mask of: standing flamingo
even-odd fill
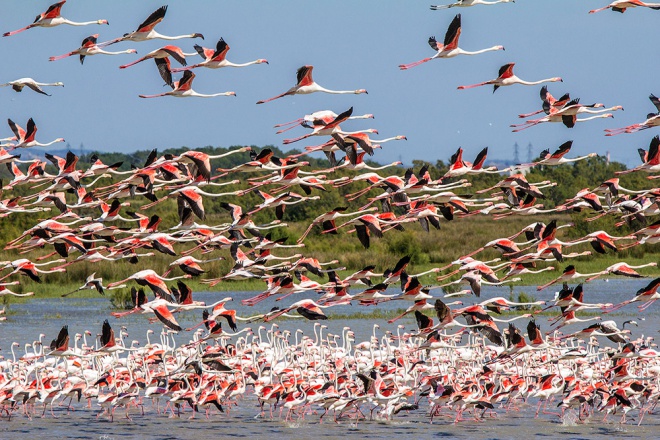
[[[360,89],[352,91],[342,91],[330,90],[322,87],[315,83],[312,77],[313,66],[309,65],[305,65],[297,70],[297,84],[284,93],[268,99],[258,101],[257,104],[261,104],[275,100],[285,96],[288,96],[298,94],[308,94],[318,92],[333,94],[364,94],[369,93],[364,89]]]
[[[468,89],[486,85],[494,85],[493,94],[500,86],[509,86],[514,84],[529,85],[535,85],[547,82],[563,82],[562,78],[556,77],[534,81],[528,81],[522,80],[515,75],[514,76],[513,69],[515,63],[509,63],[502,66],[499,70],[498,77],[488,81],[476,84],[464,86],[459,86],[458,90]]]
[[[438,58],[451,58],[460,55],[475,55],[491,51],[495,51],[504,50],[504,46],[496,46],[472,52],[464,50],[458,47],[458,43],[461,32],[461,15],[457,14],[452,21],[445,35],[444,41],[444,45],[439,45],[434,36],[429,38],[428,43],[436,53],[433,57],[423,59],[419,61],[408,64],[399,65],[400,70],[406,70],[432,60]]]
[[[17,34],[26,30],[36,27],[52,27],[64,24],[75,26],[82,26],[96,24],[109,24],[107,20],[99,20],[84,22],[74,22],[60,16],[62,6],[67,2],[63,0],[50,6],[47,11],[38,15],[32,24],[14,31],[4,33],[3,36],[5,37]]]

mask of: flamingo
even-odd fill
[[[560,113],[549,115],[537,120],[529,121],[523,124],[511,125],[511,127],[518,127],[511,131],[514,132],[519,132],[526,129],[544,122],[561,122],[568,128],[573,128],[577,122],[582,122],[604,118],[612,118],[615,116],[611,113],[599,114],[584,118],[577,118],[577,115],[564,115]],[[607,110],[616,110],[621,109],[619,106],[608,108]]]
[[[643,276],[636,272],[634,269],[649,267],[656,267],[658,263],[654,262],[649,263],[635,266],[631,266],[624,262],[620,262],[610,266],[604,270],[595,274],[586,280],[587,283],[603,275],[609,274],[614,275],[625,276],[635,278],[642,278]]]
[[[562,108],[570,99],[570,95],[567,93],[563,95],[557,100],[548,90],[547,86],[543,86],[540,91],[540,97],[542,101],[542,109],[532,112],[518,115],[519,118],[525,118],[533,116],[540,113],[544,113],[549,114],[555,108]]]
[[[268,99],[258,101],[257,104],[261,104],[275,100],[285,96],[300,94],[308,94],[318,92],[333,94],[365,94],[369,93],[365,89],[361,89],[350,91],[341,91],[331,90],[321,87],[313,80],[312,76],[313,66],[309,65],[301,66],[297,71],[297,84],[284,93]]]
[[[654,302],[660,299],[660,295],[657,291],[658,287],[660,287],[660,278],[656,278],[650,282],[647,286],[639,289],[636,293],[636,295],[633,299],[624,301],[616,305],[610,307],[605,311],[608,313],[617,310],[622,307],[633,302],[645,301],[642,305],[638,306],[640,312],[645,310],[647,308]]]
[[[655,96],[656,95],[650,94],[649,98],[656,108],[658,113],[648,113],[647,118],[644,122],[630,125],[625,127],[613,129],[605,129],[606,133],[606,136],[613,136],[618,134],[627,133],[632,133],[640,131],[654,127],[660,126],[660,99]]]
[[[27,259],[19,259],[12,261],[6,261],[0,262],[0,270],[7,268],[13,268],[13,271],[9,273],[0,279],[0,282],[12,275],[16,273],[20,273],[27,276],[36,282],[41,283],[42,281],[38,274],[42,273],[46,274],[58,272],[64,272],[67,270],[63,268],[57,268],[46,270],[39,269],[38,267],[67,261],[63,259],[60,259],[38,264],[34,263]]]
[[[11,36],[35,27],[53,27],[64,24],[74,26],[82,26],[96,24],[109,24],[107,20],[104,19],[85,22],[74,22],[60,16],[62,6],[67,2],[63,0],[50,6],[47,11],[38,15],[33,23],[20,29],[13,31],[4,33],[3,37]]]
[[[21,78],[0,85],[0,87],[11,86],[13,90],[17,92],[21,92],[24,87],[28,87],[36,92],[48,96],[52,96],[46,92],[40,87],[49,86],[64,86],[64,82],[46,83],[36,82],[33,78],[25,77],[27,78]]]
[[[547,82],[563,82],[562,78],[556,77],[534,81],[528,81],[522,80],[516,76],[513,72],[514,63],[509,63],[502,66],[499,70],[498,77],[488,81],[476,84],[464,86],[459,86],[458,89],[461,90],[468,89],[491,84],[494,86],[493,93],[501,86],[509,86],[514,84],[529,85],[535,85]]]
[[[647,159],[643,164],[627,170],[619,171],[615,172],[615,175],[622,175],[627,174],[638,171],[643,171],[647,173],[654,173],[660,171],[660,136],[656,135],[652,139],[650,143],[647,155]]]
[[[516,169],[525,167],[529,167],[541,165],[548,166],[554,166],[568,163],[575,162],[597,156],[597,153],[589,153],[588,155],[571,158],[570,159],[565,157],[571,149],[573,144],[573,140],[570,140],[565,142],[561,145],[551,155],[549,149],[543,150],[540,155],[540,160],[533,163],[516,166]]]
[[[182,77],[179,81],[172,81],[169,58],[156,58],[155,61],[161,75],[165,81],[173,90],[168,92],[154,95],[139,95],[140,98],[153,98],[165,96],[184,97],[191,97],[208,98],[220,96],[236,96],[236,92],[230,91],[221,93],[209,94],[200,94],[191,89],[192,83],[195,77],[194,73],[190,71],[185,71]]]
[[[454,3],[449,4],[445,5],[431,5],[430,8],[432,10],[439,10],[451,8],[456,7],[469,7],[477,5],[492,5],[500,3],[504,3],[515,2],[515,0],[496,0],[492,1],[480,0],[459,0]]]
[[[660,3],[646,3],[640,0],[616,0],[604,7],[589,11],[590,14],[599,12],[607,9],[611,9],[612,11],[617,12],[624,13],[627,8],[646,7],[657,10],[660,10]]]
[[[159,275],[152,269],[146,269],[137,272],[126,278],[120,281],[107,284],[107,288],[112,288],[121,285],[128,281],[132,280],[136,281],[140,286],[149,286],[157,296],[171,296],[171,293],[164,281],[172,281],[185,278],[190,278],[191,276],[187,274],[183,276],[168,278],[163,277]]]
[[[438,58],[451,58],[460,55],[475,55],[491,51],[506,50],[500,45],[472,52],[464,50],[458,47],[458,43],[461,32],[461,15],[457,14],[452,21],[445,35],[444,41],[444,45],[439,45],[434,36],[429,38],[428,43],[436,53],[433,57],[423,59],[419,61],[408,64],[399,65],[400,70],[406,70],[432,60]]]
[[[105,288],[102,284],[102,277],[96,277],[96,271],[86,278],[85,284],[73,291],[60,295],[63,297],[65,297],[82,290],[87,290],[94,289],[98,291],[102,295],[104,295]],[[127,285],[118,285],[112,288],[116,289],[123,288]]]
[[[128,49],[121,51],[112,52],[101,49],[97,44],[98,33],[93,35],[89,36],[82,40],[81,47],[65,54],[51,57],[50,56],[49,61],[54,61],[66,58],[70,56],[79,55],[80,63],[83,64],[86,56],[90,56],[99,54],[110,55],[115,55],[137,53],[136,49]]]
[[[215,50],[196,45],[194,47],[197,52],[204,60],[200,63],[195,64],[184,68],[174,69],[174,71],[188,70],[200,67],[215,69],[226,67],[231,67],[238,68],[258,64],[269,64],[266,59],[259,59],[244,63],[234,63],[226,59],[226,56],[230,48],[223,38],[220,38],[217,43]]]
[[[270,315],[265,318],[265,322],[269,322],[284,314],[289,312],[295,309],[302,316],[309,320],[327,320],[328,318],[324,313],[322,309],[325,308],[340,304],[341,303],[336,302],[331,305],[324,306],[320,305],[309,299],[305,299],[294,303],[288,307],[277,311],[273,314]]]
[[[366,213],[372,212],[378,210],[375,207],[353,212],[346,212],[348,208],[344,207],[337,207],[332,210],[315,218],[302,235],[297,241],[298,243],[302,243],[314,226],[321,223],[324,231],[334,231],[329,233],[337,234],[335,220],[341,217],[346,217],[359,216]]]
[[[124,69],[149,59],[155,59],[166,58],[171,56],[173,58],[182,65],[186,66],[187,63],[185,59],[186,54],[179,47],[172,45],[167,45],[157,49],[153,50],[146,55],[142,57],[137,60],[127,64],[119,66],[120,69]]]
[[[56,143],[65,142],[65,138],[59,138],[47,143],[40,143],[34,139],[37,129],[34,119],[30,118],[27,123],[27,130],[25,130],[10,119],[8,119],[8,123],[11,129],[14,133],[17,139],[18,143],[10,149],[21,148],[29,148],[37,146],[42,147],[49,146]]]
[[[201,33],[197,33],[174,36],[167,36],[157,33],[153,28],[164,19],[168,6],[164,5],[159,8],[150,15],[143,23],[139,25],[136,31],[128,33],[111,41],[101,43],[100,46],[103,47],[123,41],[133,41],[137,42],[146,41],[152,39],[175,40],[187,38],[200,38],[204,39],[204,37]]]
[[[308,114],[307,114],[301,118],[288,122],[277,124],[273,127],[275,128],[288,127],[276,132],[276,134],[280,134],[300,125],[307,126],[315,126],[320,123],[325,124],[337,118],[337,114],[331,110],[322,110]],[[347,119],[374,119],[374,114],[365,114],[363,115],[352,115]]]

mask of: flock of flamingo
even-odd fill
[[[592,274],[579,273],[572,263],[539,291],[561,282],[562,288],[552,300],[518,303],[499,297],[466,305],[446,298],[480,296],[482,285],[498,285],[523,280],[526,274],[556,269],[545,264],[660,242],[660,221],[650,224],[646,219],[659,213],[655,190],[624,189],[615,175],[595,188],[587,188],[550,210],[537,203],[557,182],[528,182],[525,170],[561,165],[595,156],[568,158],[572,141],[542,153],[537,161],[500,170],[486,166],[487,148],[469,163],[458,148],[445,175],[433,177],[426,168],[383,176],[379,170],[400,171],[399,162],[375,168],[364,161],[387,141],[406,140],[405,135],[381,140],[369,138],[376,130],[344,131],[339,125],[350,119],[371,119],[373,115],[354,115],[352,106],[338,114],[326,109],[277,126],[278,133],[303,128],[307,133],[284,141],[285,145],[318,135],[329,139],[298,154],[277,158],[270,149],[237,148],[216,157],[192,149],[178,156],[151,154],[145,163],[125,172],[96,158],[83,168],[74,153],[26,161],[16,151],[46,145],[35,141],[36,125],[31,118],[24,129],[9,119],[14,136],[3,139],[0,158],[14,177],[2,190],[7,194],[18,185],[36,190],[30,195],[0,200],[1,217],[50,213],[4,246],[25,255],[52,246],[52,252],[31,260],[25,258],[0,262],[0,295],[21,295],[10,290],[22,274],[40,283],[45,274],[60,272],[77,263],[127,260],[144,267],[125,279],[104,284],[93,272],[78,290],[131,289],[133,307],[106,319],[96,340],[93,331],[80,329],[71,342],[67,324],[48,344],[42,335],[21,354],[14,350],[0,361],[0,419],[70,412],[81,399],[99,409],[98,416],[114,419],[115,411],[158,414],[223,417],[235,406],[259,402],[261,416],[302,419],[311,415],[335,420],[390,419],[405,411],[433,421],[442,416],[459,421],[501,416],[526,402],[537,402],[536,417],[549,406],[576,413],[581,422],[600,415],[621,414],[621,423],[632,413],[639,423],[655,410],[660,394],[660,354],[652,348],[651,338],[634,338],[629,327],[637,322],[576,317],[577,311],[600,310],[604,315],[637,302],[641,312],[660,298],[658,277],[620,303],[590,304],[589,282],[601,276],[649,277],[657,263],[632,266],[622,261]],[[620,237],[598,230],[574,240],[562,241],[560,232],[571,224],[533,222],[512,236],[495,239],[446,266],[415,274],[406,272],[411,258],[404,255],[393,268],[368,266],[346,276],[338,261],[321,262],[302,253],[308,234],[354,234],[365,249],[374,240],[406,227],[439,228],[442,222],[486,215],[495,220],[509,216],[578,211],[594,212],[587,222],[609,215],[635,227],[633,233]],[[379,325],[360,343],[350,328],[323,334],[328,327],[316,322],[313,335],[278,330],[277,323],[253,331],[248,324],[288,319],[327,320],[326,310],[338,305],[373,306],[399,300],[406,310],[388,323],[414,314],[418,328],[378,334]],[[265,58],[239,65],[226,60],[229,45],[221,37],[214,50],[195,45],[196,53],[184,53],[179,47],[167,45],[119,68],[154,59],[162,80],[173,90],[156,96],[211,97],[192,91],[193,69],[235,67],[266,63]],[[266,285],[263,292],[239,302],[247,308],[269,298],[303,297],[265,313],[246,316],[229,307],[231,296],[209,305],[195,300],[185,280],[194,277],[211,286],[226,280],[261,279]],[[285,208],[321,197],[327,188],[353,186],[345,202],[359,201],[357,210],[341,206],[315,218],[294,244],[272,239],[267,230],[284,227]],[[547,121],[573,126],[582,112],[603,118],[621,106],[605,109],[603,104],[582,105],[567,94],[556,100],[545,85],[541,90],[542,109],[519,116],[547,115],[515,127],[519,131]],[[80,48],[52,59],[135,52],[131,49],[115,53],[103,49],[113,44],[158,39],[204,38],[198,33],[167,37],[153,30],[166,16],[167,5],[152,13],[135,31],[101,44],[96,34],[85,38]],[[435,59],[503,50],[501,45],[471,53],[458,48],[461,14],[452,20],[442,45],[433,36],[428,40],[436,55],[401,67],[406,70]],[[223,202],[228,218],[224,224],[206,225],[205,198],[239,196],[257,193],[263,202],[249,207]],[[163,327],[147,331],[147,343],[124,345],[125,331],[113,332],[123,316],[140,313]],[[291,95],[315,93],[362,94],[367,90],[328,90],[313,81],[311,64],[298,69],[296,86],[260,104]],[[76,23],[61,17],[62,0],[37,17],[32,24],[3,36],[12,36],[35,27],[107,25],[107,19]],[[655,179],[660,171],[660,137],[654,136],[647,150],[640,150],[641,165],[620,173],[643,172]],[[559,310],[545,334],[531,312],[504,320],[496,314],[525,305]],[[485,173],[502,174],[501,182],[466,199],[452,191],[470,186],[470,176]],[[559,77],[529,82],[517,78],[510,63],[503,66],[496,79],[458,89],[562,81]],[[168,198],[177,200],[179,224],[163,229],[160,217],[143,212]],[[660,100],[650,95],[657,111],[641,123],[607,132],[609,136],[659,126]],[[222,258],[233,258],[232,271],[216,278],[205,277],[204,264]],[[164,275],[148,268],[148,257],[157,252],[173,257]],[[331,166],[315,171],[300,157],[324,151]],[[25,78],[7,83],[19,92],[25,87],[45,95],[46,84]],[[246,160],[231,169],[213,169],[210,161],[231,154]],[[182,328],[175,317],[186,312],[203,316],[196,328]],[[633,7],[659,7],[637,1],[615,1],[605,8],[620,12]],[[147,198],[139,212],[123,212],[125,198]],[[462,0],[433,10],[511,1]],[[255,224],[251,216],[267,209],[277,218],[268,224]],[[501,259],[480,262],[476,256],[489,247],[501,252]],[[441,297],[432,292],[457,283],[470,288]],[[177,345],[173,334],[190,331],[190,341]],[[358,171],[353,177],[331,177],[339,169]],[[186,57],[197,55],[204,61],[187,66]],[[559,329],[570,325],[582,329],[563,334]],[[597,339],[608,338],[613,344],[601,347]],[[524,318],[525,333],[513,322]],[[588,243],[593,250],[569,250]],[[423,277],[435,277],[433,286],[422,282]],[[2,309],[0,320],[12,325]],[[172,69],[170,58],[183,66]],[[57,172],[47,172],[48,160]]]

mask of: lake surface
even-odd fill
[[[133,438],[184,439],[215,439],[227,436],[254,438],[280,438],[286,436],[297,439],[320,438],[332,439],[352,435],[364,438],[450,438],[476,439],[517,438],[657,438],[660,426],[660,417],[652,414],[646,416],[641,427],[634,422],[619,426],[620,415],[611,416],[605,424],[601,422],[603,415],[598,413],[585,424],[575,424],[575,413],[571,413],[562,421],[557,416],[543,415],[535,420],[536,400],[521,406],[519,411],[496,410],[498,415],[478,423],[471,420],[454,425],[452,419],[437,416],[432,425],[428,423],[428,403],[422,398],[419,410],[399,414],[391,421],[361,421],[356,425],[347,419],[337,426],[329,417],[324,424],[318,424],[318,416],[310,415],[301,423],[255,418],[260,409],[250,387],[243,400],[228,415],[214,413],[208,421],[201,412],[195,420],[188,420],[189,411],[180,418],[170,418],[155,413],[147,401],[143,417],[137,409],[131,409],[132,421],[123,418],[123,411],[118,409],[113,424],[104,415],[97,419],[98,408],[94,401],[92,409],[82,408],[82,403],[68,417],[64,408],[54,409],[59,419],[34,417],[31,421],[17,412],[9,422],[6,417],[0,418],[0,439],[32,438],[128,439]],[[131,315],[118,321],[109,314],[114,310],[106,298],[77,299],[70,297],[46,299],[11,305],[8,320],[0,323],[0,353],[11,359],[10,344],[15,341],[21,344],[18,353],[23,354],[23,345],[37,340],[40,332],[45,334],[44,343],[54,339],[62,325],[68,324],[70,336],[88,329],[94,335],[99,334],[104,319],[109,319],[115,331],[122,325],[126,326],[129,335],[126,341],[138,340],[145,345],[147,329],[160,330],[160,324],[148,324],[147,316]],[[385,319],[332,319],[322,322],[327,326],[326,333],[341,334],[344,327],[349,326],[355,333],[357,343],[368,340],[372,333],[374,324],[379,324],[377,335],[382,336],[385,331],[413,331],[417,327],[413,318],[405,318],[397,323],[388,324]],[[591,303],[615,303],[632,298],[638,289],[649,283],[650,279],[629,280],[613,279],[596,281],[585,286],[585,301]],[[654,305],[641,314],[633,304],[605,318],[615,320],[620,326],[624,320],[635,319],[640,327],[632,327],[632,337],[657,334],[658,305]],[[283,306],[271,298],[254,307],[241,306],[240,300],[255,295],[255,292],[194,292],[195,299],[210,303],[231,295],[235,300],[227,304],[227,308],[235,308],[239,316],[248,316],[268,311],[275,305]],[[281,331],[302,329],[306,335],[314,337],[313,321],[291,319],[277,322]],[[465,297],[461,299],[466,304],[498,296],[509,297],[509,287],[484,287],[481,298]],[[513,293],[525,292],[541,300],[550,300],[560,286],[553,286],[538,293],[534,287],[514,287]],[[201,310],[178,314],[177,319],[183,328],[191,326],[201,321]],[[357,306],[336,306],[326,312],[345,315],[370,311],[374,308]],[[411,305],[400,301],[384,303],[377,307],[385,309],[398,309]],[[295,294],[281,302],[287,305],[305,297],[313,298],[314,293]],[[176,343],[188,343],[192,332],[180,332]],[[544,332],[550,329],[547,316],[537,318]],[[566,334],[586,327],[588,323],[564,328]],[[271,323],[254,323],[249,326],[256,332],[260,324],[270,328]],[[598,338],[602,346],[613,345],[604,338]],[[524,329],[528,321],[522,318],[517,325]],[[404,324],[405,330],[396,329],[398,324]],[[637,410],[629,414],[636,418]],[[556,407],[556,401],[547,408]],[[239,322],[239,329],[246,327]]]

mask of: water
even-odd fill
[[[577,423],[576,413],[570,413],[563,421],[552,415],[542,415],[535,420],[536,400],[520,405],[520,412],[496,408],[497,418],[486,417],[481,424],[471,420],[454,425],[452,419],[437,416],[431,426],[428,421],[428,404],[422,399],[420,409],[407,414],[402,412],[391,421],[361,421],[357,424],[346,419],[336,425],[329,416],[321,426],[316,415],[308,415],[305,420],[293,422],[255,418],[260,411],[250,387],[243,400],[227,414],[212,413],[210,420],[205,420],[203,411],[193,420],[188,420],[189,410],[178,419],[156,414],[149,401],[145,403],[145,416],[140,415],[140,409],[131,408],[132,421],[124,418],[124,409],[117,409],[114,423],[110,423],[107,416],[95,417],[99,410],[94,400],[92,410],[78,406],[68,417],[63,407],[55,407],[56,418],[35,416],[31,421],[21,414],[15,414],[9,423],[5,417],[0,419],[0,438],[70,438],[110,440],[140,438],[179,439],[213,439],[229,436],[255,438],[278,438],[286,436],[297,439],[320,438],[333,439],[352,434],[364,438],[458,438],[466,439],[533,438],[553,437],[570,439],[615,437],[620,438],[652,438],[657,436],[660,420],[656,415],[646,415],[642,427],[633,422],[619,426],[620,414],[610,416],[605,424],[601,422],[603,414],[597,414],[585,423]],[[146,316],[134,315],[118,320],[109,316],[113,309],[105,297],[89,299],[61,298],[41,299],[11,306],[8,321],[0,323],[0,353],[11,359],[10,344],[15,341],[22,345],[15,353],[22,356],[24,344],[36,341],[41,333],[45,333],[44,344],[55,338],[62,325],[68,324],[72,342],[74,334],[89,330],[95,335],[100,332],[102,321],[108,318],[116,332],[123,324],[129,333],[126,343],[136,340],[145,345],[147,329],[159,330],[160,324],[149,324]],[[376,333],[413,331],[416,326],[413,318],[407,318],[390,325],[383,319],[348,319],[324,321],[325,333],[340,334],[346,325],[356,334],[356,342],[368,340],[376,323],[380,326]],[[611,279],[594,281],[585,287],[585,301],[596,303],[617,302],[632,298],[637,290],[650,280]],[[252,296],[255,292],[195,292],[195,299],[211,303],[229,295],[235,299],[227,307],[236,309],[240,317],[269,311],[274,305],[283,306],[271,298],[254,307],[241,306],[240,300]],[[642,314],[638,313],[634,304],[605,319],[614,319],[620,326],[624,320],[635,319],[640,327],[632,327],[633,339],[643,335],[656,335],[657,306],[652,306]],[[297,328],[314,338],[314,323],[302,319],[279,321],[280,330],[291,330],[293,339]],[[554,286],[537,293],[534,287],[515,287],[513,293],[524,292],[539,299],[550,300],[558,287]],[[201,320],[201,310],[178,314],[177,319],[183,328],[192,326]],[[485,287],[481,300],[499,296],[509,297],[509,287]],[[327,312],[345,315],[373,310],[358,306],[337,306]],[[384,309],[397,309],[410,305],[402,302],[390,302],[377,306]],[[191,332],[181,332],[177,337],[177,344],[187,343],[191,337]],[[311,294],[292,295],[283,302],[289,304]],[[550,329],[545,317],[537,317],[543,331]],[[565,333],[576,331],[586,325],[565,327]],[[462,298],[465,305],[476,301],[474,297]],[[601,346],[612,345],[605,338],[599,338]],[[255,323],[250,325],[256,334],[261,323]],[[525,328],[527,320],[522,319],[517,326]],[[547,408],[555,410],[556,400]],[[637,418],[637,410],[628,415]],[[404,329],[397,328],[398,323],[404,325]]]

